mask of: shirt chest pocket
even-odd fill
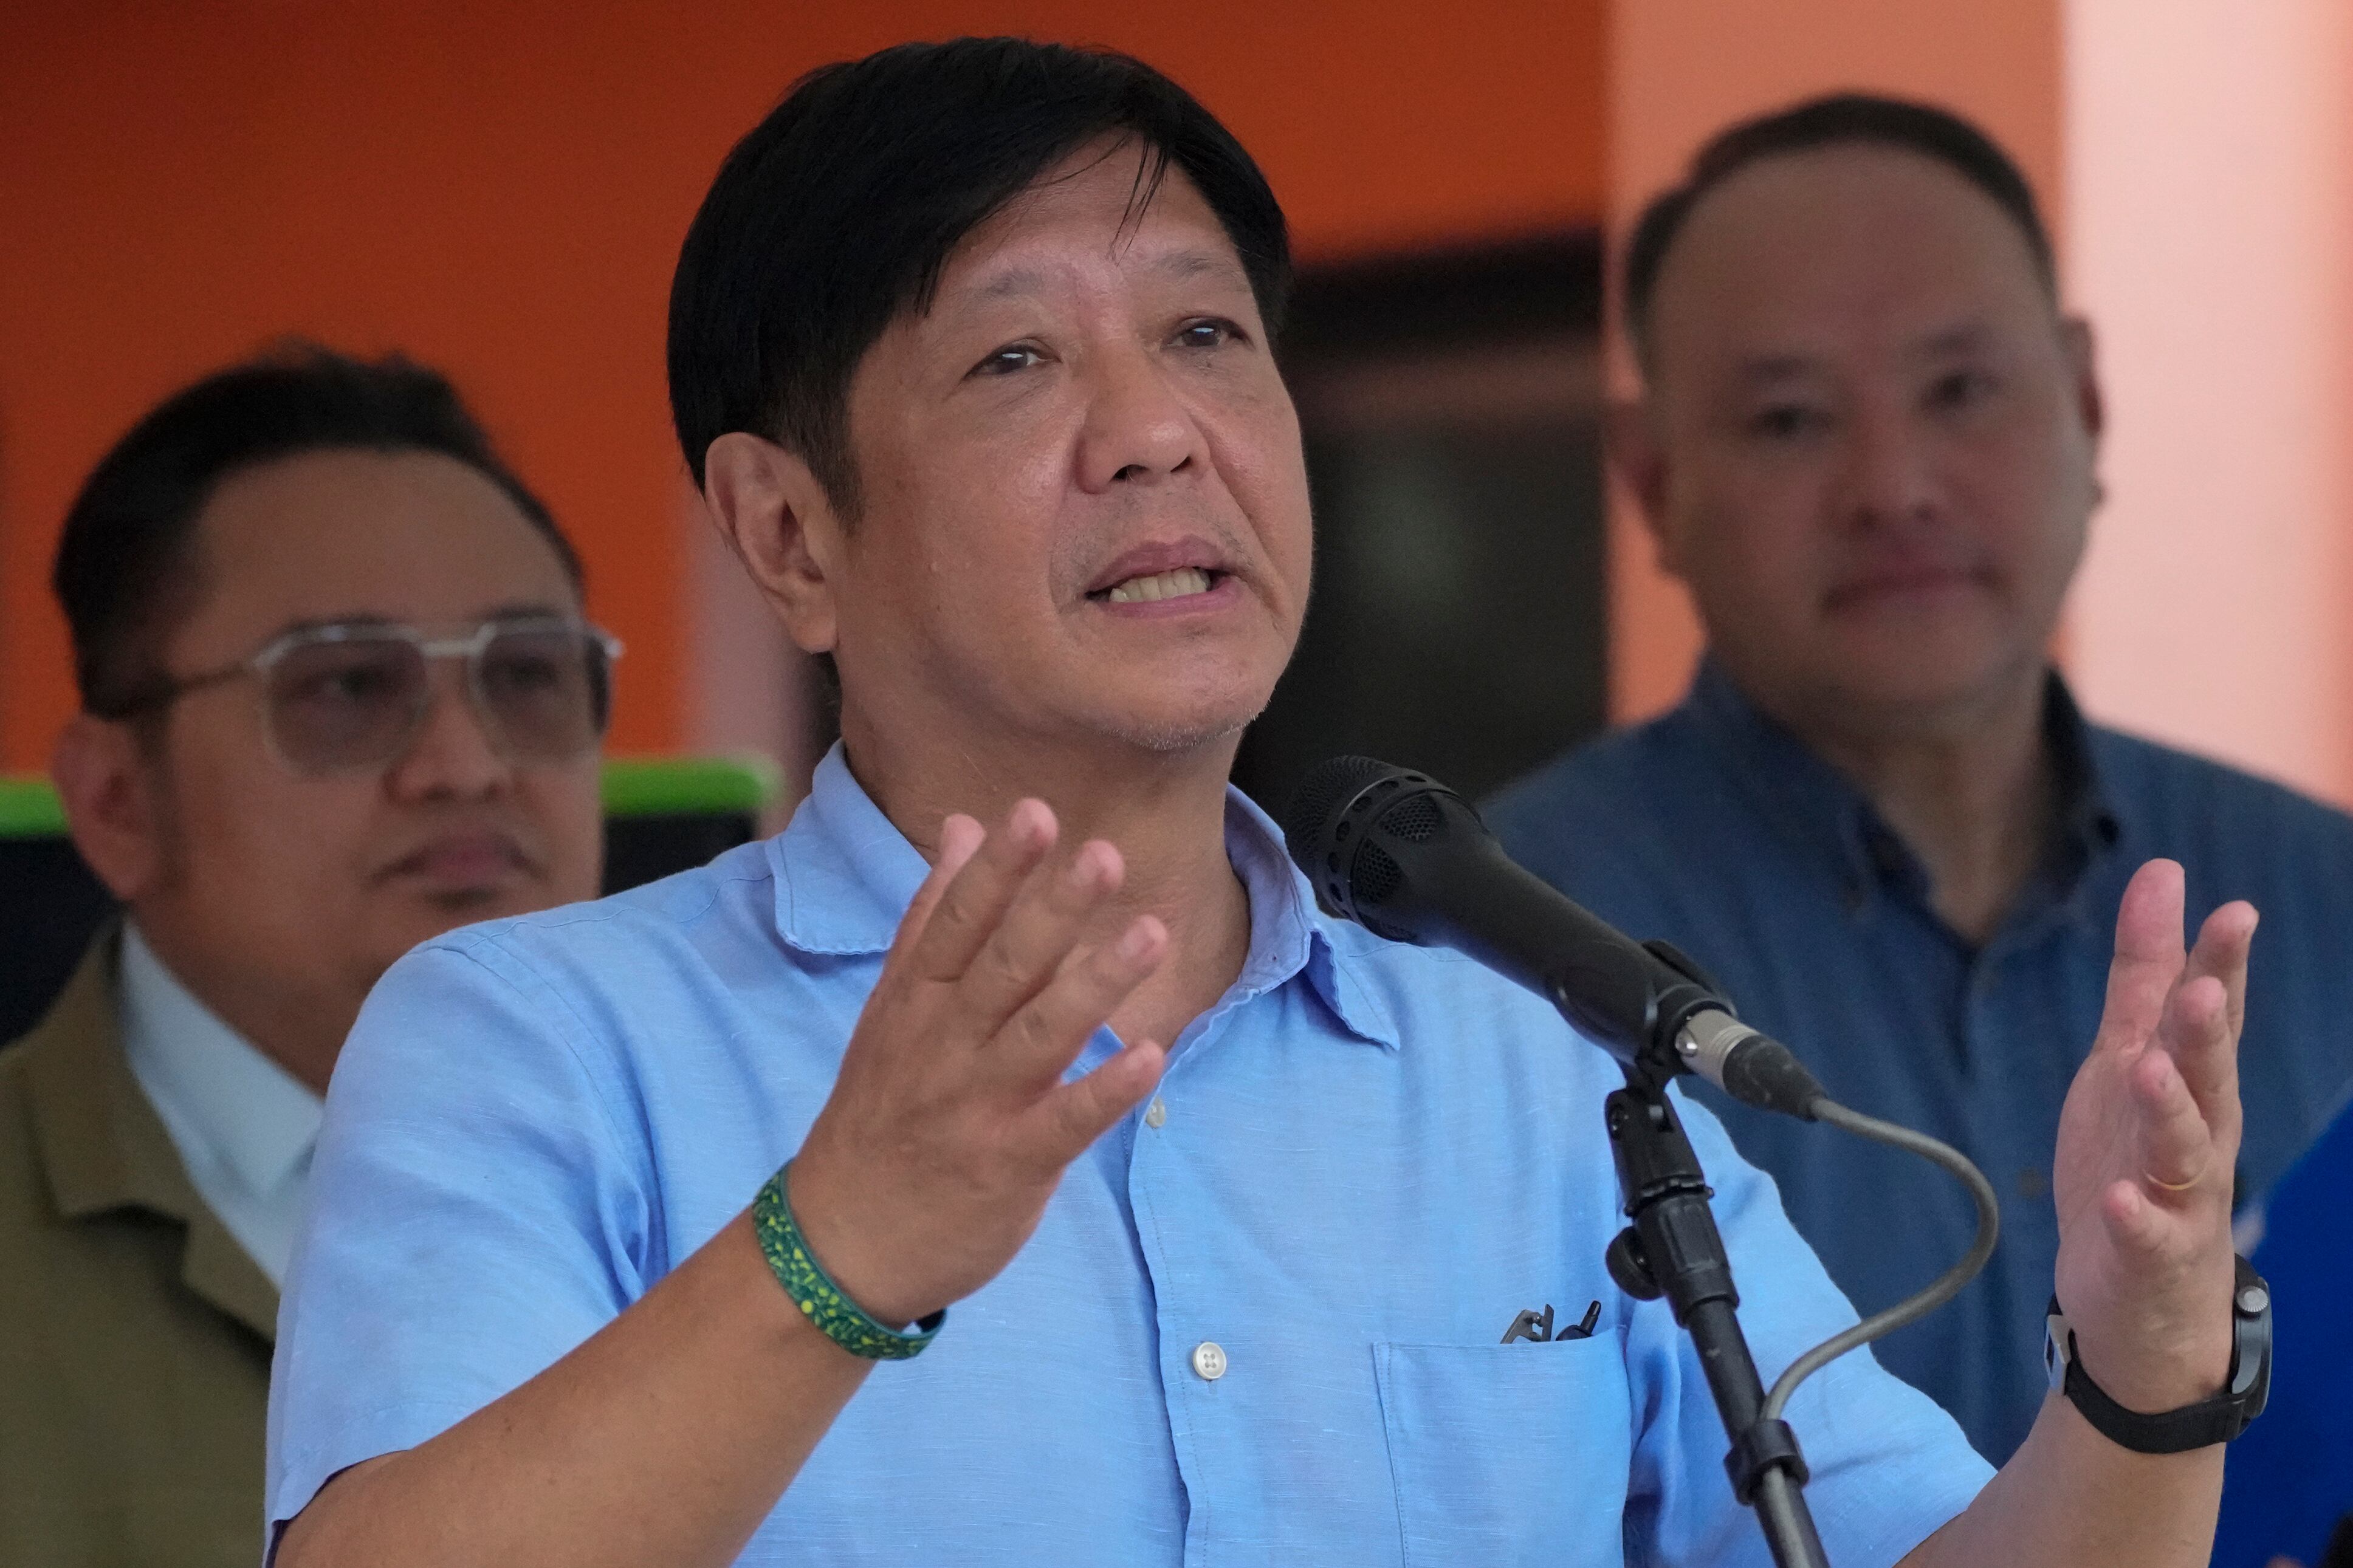
[[[1631,1406],[1620,1337],[1606,1330],[1593,1338],[1480,1346],[1378,1343],[1373,1352],[1407,1568],[1477,1563],[1482,1568],[1543,1563],[1547,1568],[1593,1568],[1621,1563],[1623,1501],[1632,1451]]]

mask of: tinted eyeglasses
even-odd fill
[[[266,732],[275,754],[296,773],[317,775],[386,767],[406,754],[427,725],[434,700],[429,663],[439,658],[464,658],[468,696],[485,735],[501,758],[518,765],[569,763],[598,744],[609,719],[612,662],[624,651],[620,641],[597,627],[570,617],[533,616],[488,620],[464,635],[431,638],[414,626],[381,622],[334,623],[291,630],[235,665],[156,685],[99,713],[116,720],[161,708],[195,690],[249,676],[259,682]]]

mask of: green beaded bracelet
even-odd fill
[[[920,1353],[936,1336],[946,1316],[944,1308],[915,1322],[913,1334],[894,1331],[871,1316],[843,1293],[815,1258],[794,1216],[786,1194],[789,1161],[761,1189],[752,1210],[756,1235],[765,1261],[797,1306],[820,1331],[850,1353],[870,1360],[903,1360]]]

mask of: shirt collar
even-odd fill
[[[1929,893],[1925,868],[1851,781],[1747,699],[1712,657],[1704,660],[1684,707],[1699,728],[1727,756],[1738,784],[1789,840],[1836,867],[1851,900],[1860,908],[1882,884],[1892,884],[1920,900]],[[2063,679],[2054,668],[2046,673],[2044,724],[2060,792],[2059,835],[2045,873],[2059,899],[2073,907],[2086,870],[2121,837],[2121,824],[2096,767],[2090,730]]]
[[[814,770],[810,793],[767,849],[776,884],[776,922],[780,937],[801,952],[836,956],[881,954],[888,950],[900,921],[929,871],[929,864],[873,802],[850,771],[838,742]],[[1304,879],[1289,861],[1278,827],[1252,801],[1229,785],[1225,826],[1225,848],[1249,899],[1252,930],[1243,968],[1220,1007],[1250,1000],[1304,973],[1311,987],[1346,1028],[1360,1038],[1393,1048],[1398,1044],[1394,1019],[1374,993],[1355,977]]]
[[[1788,730],[1750,702],[1711,656],[1704,660],[1684,706],[1698,729],[1727,760],[1736,787],[1748,795],[1782,835],[1805,852],[1834,867],[1852,900],[1863,900],[1878,878],[1894,868],[1889,850],[1901,848],[1858,789]]]
[[[2116,845],[2123,836],[2124,822],[2096,765],[2092,731],[2062,676],[2053,668],[2047,676],[2044,720],[2046,739],[2051,747],[2060,790],[2060,816],[2063,847],[2080,853],[2087,863]]]
[[[322,1118],[321,1098],[226,1025],[180,982],[148,946],[135,923],[128,923],[123,934],[118,980],[124,1052],[133,1073],[177,1142],[193,1142],[213,1155],[255,1194],[269,1194],[297,1172],[314,1147]]]

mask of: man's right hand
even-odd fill
[[[1161,921],[1142,915],[1107,931],[1106,905],[1124,874],[1119,852],[1098,839],[1055,863],[1056,819],[1041,801],[1022,800],[994,835],[965,816],[946,818],[937,861],[905,917],[850,1039],[833,1090],[791,1167],[788,1199],[812,1252],[842,1291],[876,1320],[896,1327],[927,1315],[974,1291],[1001,1270],[1031,1236],[1066,1166],[1155,1087],[1166,1059],[1161,1044],[1137,1040],[1075,1082],[1062,1077],[1093,1034],[1164,960],[1170,939]]]
[[[791,1167],[789,1199],[813,1252],[844,1291],[879,1321],[904,1324],[949,1304],[993,1278],[1028,1240],[1068,1163],[1153,1089],[1166,1058],[1159,1046],[1139,1041],[1071,1084],[1060,1080],[1090,1037],[1164,961],[1170,936],[1149,916],[1115,923],[1108,907],[1124,874],[1118,852],[1098,841],[1058,860],[1054,817],[1039,802],[1023,801],[993,836],[966,816],[947,819],[936,866],[906,915],[848,1047],[834,1089]],[[715,1564],[733,1561],[872,1367],[810,1331],[771,1278],[746,1212],[587,1341],[535,1377],[426,1443],[345,1468],[288,1525],[278,1558],[287,1568],[401,1563]]]

